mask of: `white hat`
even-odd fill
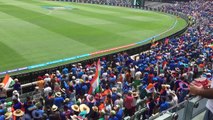
[[[47,77],[49,77],[49,74],[47,73],[44,75]]]
[[[16,91],[15,89],[13,92],[14,95],[18,93],[17,89]]]
[[[55,105],[53,105],[51,109],[53,111],[55,111],[59,108]]]
[[[61,92],[56,92],[55,95],[57,97],[61,97]]]
[[[72,79],[75,80],[77,78],[74,76],[72,76]]]
[[[17,77],[16,79],[14,79],[15,82],[19,82],[18,81]]]

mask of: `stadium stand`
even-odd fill
[[[211,7],[213,3],[212,1],[203,1],[199,0],[185,3],[181,2],[174,5],[164,6],[158,9],[180,12],[187,14],[192,22],[192,24],[184,34],[175,38],[167,38],[162,42],[154,42],[152,45],[150,50],[140,53],[133,57],[124,52],[113,56],[113,60],[110,61],[103,57],[99,61],[85,65],[80,64],[82,63],[73,64],[71,68],[65,68],[61,71],[57,70],[52,73],[48,73],[37,77],[37,81],[29,84],[35,84],[36,86],[34,91],[26,94],[22,94],[20,84],[18,79],[15,79],[16,82],[14,86],[12,98],[5,99],[7,95],[4,84],[0,83],[0,98],[1,102],[0,113],[0,119],[16,120],[17,119],[28,119],[41,120],[45,119],[54,120],[64,120],[68,119],[75,120],[109,120],[136,119],[147,119],[154,114],[164,111],[182,102],[188,98],[189,88],[189,84],[196,79],[200,80],[201,78],[207,83],[212,80],[213,74],[212,66],[213,56],[213,39],[212,32],[213,26],[211,18],[213,17]]]

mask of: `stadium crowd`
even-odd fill
[[[32,96],[28,96],[25,101],[20,101],[19,95],[20,91],[20,84],[16,78],[12,98],[12,102],[7,102],[3,99],[6,97],[6,93],[2,83],[0,85],[0,97],[1,101],[0,110],[0,120],[17,120],[28,119],[41,120],[45,119],[54,120],[65,120],[69,119],[74,120],[82,119],[89,120],[121,120],[125,116],[131,116],[139,109],[138,105],[141,104],[142,106],[147,108],[143,115],[143,119],[150,117],[152,114],[166,110],[172,106],[176,105],[186,99],[189,92],[189,84],[196,78],[201,76],[206,78],[206,80],[212,80],[213,66],[213,47],[211,46],[213,43],[213,26],[212,22],[213,12],[211,8],[213,1],[205,1],[200,0],[183,3],[183,1],[172,6],[165,6],[161,9],[182,12],[188,15],[194,22],[188,29],[186,33],[176,38],[168,38],[163,42],[154,42],[152,45],[150,50],[141,53],[133,57],[128,55],[127,53],[120,53],[114,56],[112,61],[109,61],[104,58],[101,58],[100,63],[101,67],[100,76],[100,89],[94,93],[88,94],[91,87],[90,83],[93,79],[95,75],[98,62],[84,66],[81,65],[81,63],[73,64],[72,68],[65,68],[61,71],[57,71],[54,73],[48,73],[43,76],[39,76],[35,90],[32,94]],[[144,101],[144,105],[139,101]]]

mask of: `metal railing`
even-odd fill
[[[157,114],[150,117],[149,120],[191,120],[196,117],[196,116],[202,112],[204,112],[206,109],[206,107],[205,107],[207,99],[199,97],[194,97],[187,100],[186,100],[182,102],[177,105],[172,107],[167,110]]]

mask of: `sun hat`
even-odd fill
[[[138,92],[132,92],[133,97],[135,97],[135,98],[139,96]]]
[[[37,87],[36,85],[35,89],[39,89],[38,85]]]
[[[19,91],[15,90],[13,92],[14,95],[18,94],[18,92]]]
[[[162,84],[161,86],[166,89],[170,88],[170,85],[166,84]]]
[[[69,102],[71,100],[69,98],[65,98],[64,102]]]
[[[72,105],[71,107],[73,111],[78,112],[79,112],[79,106],[75,104],[76,105]]]
[[[61,92],[56,92],[55,95],[57,97],[61,97]]]
[[[49,74],[47,73],[44,75],[47,77],[49,77]]]
[[[75,80],[77,78],[74,76],[72,76],[72,80]]]
[[[160,77],[164,77],[164,74],[162,73],[158,76]]]
[[[110,112],[111,115],[115,115],[116,113],[116,111],[112,110]]]
[[[120,107],[120,105],[116,105],[112,108],[115,110],[118,110]]]
[[[98,112],[98,107],[96,106],[94,106],[92,107],[93,111]]]
[[[89,111],[90,113],[90,109],[86,104],[82,104],[81,103],[80,108],[81,113],[82,111],[86,111],[88,115]]]
[[[112,89],[112,92],[116,92],[117,90],[116,86],[115,88],[114,86]]]
[[[20,81],[16,78],[16,79],[13,80],[16,82]]]
[[[95,101],[94,97],[91,95],[87,95],[87,101],[91,103],[94,103]]]
[[[6,112],[4,116],[5,116],[5,119],[10,119],[12,116],[12,112]]]
[[[16,109],[13,113],[14,116],[19,117],[24,115],[24,112],[20,109]]]
[[[61,91],[62,93],[66,93],[66,89],[64,88],[62,88]]]
[[[81,82],[79,83],[84,83],[84,80],[82,79],[78,80]]]
[[[122,94],[121,93],[117,93],[117,96],[122,97]]]
[[[53,105],[51,109],[54,113],[58,108],[56,105]]]

